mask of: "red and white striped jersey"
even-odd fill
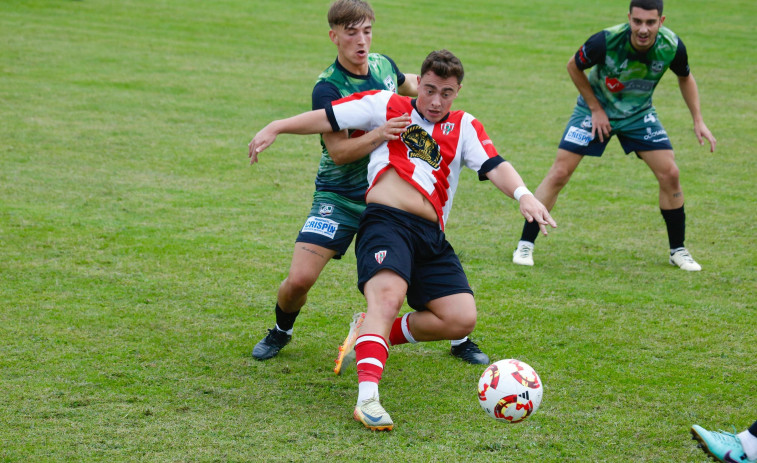
[[[366,91],[333,101],[331,107],[326,108],[333,130],[354,129],[369,131],[382,125],[388,120],[406,113],[411,114],[411,123],[399,139],[383,143],[371,153],[368,168],[368,190],[374,186],[381,175],[391,166],[406,181],[410,183],[428,199],[435,208],[442,231],[448,217],[463,165],[477,172],[481,181],[486,179],[486,173],[505,160],[499,156],[483,125],[470,114],[463,111],[452,111],[438,123],[430,123],[415,109],[414,100],[388,91]]]

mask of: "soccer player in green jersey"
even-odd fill
[[[321,135],[322,156],[315,182],[316,187],[310,213],[297,238],[288,275],[278,289],[275,311],[276,324],[254,348],[252,355],[256,360],[266,360],[275,356],[291,339],[294,323],[307,299],[307,295],[330,259],[339,259],[347,250],[357,231],[360,216],[365,208],[365,195],[367,187],[367,168],[370,152],[384,141],[384,126],[366,133],[355,131],[328,132]],[[390,90],[406,96],[417,96],[417,75],[401,73],[394,61],[384,55],[370,52],[374,11],[367,2],[360,0],[337,0],[331,6],[327,16],[330,27],[329,36],[337,48],[337,59],[320,74],[312,93],[312,110],[322,109],[335,100],[354,93],[370,90]],[[489,358],[468,337],[452,342],[451,354],[473,364],[489,364]],[[339,374],[346,364],[340,355],[335,371]],[[355,161],[355,155],[363,157]]]
[[[709,141],[711,153],[715,150],[716,140],[705,124],[701,114],[698,88],[689,68],[686,49],[680,38],[664,25],[663,0],[631,0],[627,22],[604,30],[590,37],[568,62],[568,72],[580,95],[558,148],[556,159],[534,194],[550,210],[554,207],[559,193],[566,184],[584,156],[601,156],[610,138],[617,136],[626,154],[632,151],[649,166],[659,183],[659,206],[667,227],[670,249],[669,263],[688,271],[698,271],[702,268],[691,256],[684,246],[685,230],[684,200],[672,146],[652,104],[652,93],[668,67],[676,74],[682,96],[693,118],[694,132],[700,144]],[[532,266],[534,242],[539,232],[538,224],[526,222],[512,261],[517,264]],[[588,76],[583,71],[592,68]]]

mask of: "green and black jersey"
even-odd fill
[[[624,119],[640,113],[652,107],[652,93],[665,72],[669,67],[677,76],[689,76],[689,65],[685,46],[678,36],[667,27],[660,27],[655,43],[647,52],[639,52],[634,49],[630,41],[631,32],[629,23],[623,23],[598,32],[588,39],[577,52],[575,56],[576,65],[582,70],[592,68],[588,77],[593,91],[610,120]],[[587,106],[583,98],[579,95],[578,102],[580,106]]]
[[[312,110],[323,109],[337,99],[359,92],[371,90],[388,90],[396,93],[398,87],[404,83],[405,77],[391,59],[381,54],[371,53],[368,57],[369,71],[368,75],[355,75],[346,70],[337,60],[320,75],[312,93]],[[322,154],[318,171],[315,181],[316,191],[337,193],[347,198],[357,201],[364,201],[365,192],[367,188],[367,168],[369,156],[349,164],[339,165],[334,164],[321,138]],[[350,133],[352,137],[362,135],[363,131],[354,131]]]

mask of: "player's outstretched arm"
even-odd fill
[[[684,77],[679,76],[678,79],[680,91],[690,111],[694,124],[694,131],[700,146],[704,145],[704,138],[710,143],[710,152],[714,152],[717,141],[705,124],[702,117],[700,107],[700,102],[697,84],[692,74]]]
[[[539,225],[541,231],[544,235],[548,235],[547,224],[553,228],[558,227],[555,221],[550,215],[548,210],[533,194],[529,192],[520,176],[512,165],[508,162],[503,162],[486,174],[489,180],[499,189],[509,197],[514,198],[518,200],[521,213],[528,222],[536,221]]]
[[[258,162],[258,154],[275,142],[277,136],[282,133],[295,134],[314,134],[334,131],[323,108],[318,110],[306,112],[286,119],[278,120],[271,122],[256,134],[248,145],[248,155],[251,164]]]
[[[353,162],[364,157],[380,146],[383,142],[398,139],[400,135],[404,132],[411,121],[410,116],[406,113],[401,116],[390,119],[382,125],[356,138],[350,138],[346,130],[339,132],[323,134],[323,140],[329,153],[335,164],[339,165]]]

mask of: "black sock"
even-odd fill
[[[671,250],[684,247],[685,231],[685,218],[684,205],[677,209],[667,210],[660,209],[666,224],[668,235],[670,248]]]
[[[757,437],[757,421],[755,421],[750,427],[749,429],[748,429],[750,433],[756,437]]]
[[[275,309],[276,319],[276,323],[279,329],[283,331],[287,331],[292,329],[295,321],[300,312],[300,311],[295,312],[291,313],[284,312],[277,303]]]
[[[524,224],[522,233],[521,237],[521,241],[526,241],[534,243],[539,234],[540,230],[539,224],[535,221],[529,222],[524,220]]]

